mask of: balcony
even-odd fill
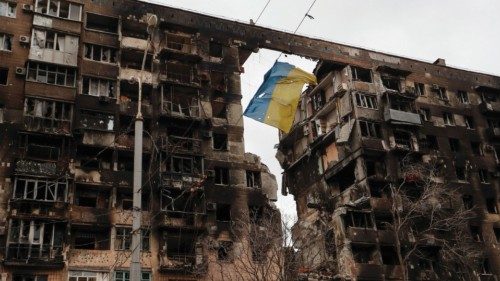
[[[202,141],[199,139],[183,137],[171,135],[171,136],[161,138],[161,149],[169,153],[173,153],[194,154],[198,154],[202,152]]]
[[[198,275],[206,273],[207,269],[207,265],[204,260],[203,256],[199,255],[189,254],[172,254],[166,255],[160,256],[160,272],[167,273],[189,274]]]
[[[354,271],[355,276],[359,279],[378,280],[382,280],[383,276],[384,270],[383,266],[376,264],[372,264],[356,263]]]
[[[179,229],[194,230],[202,230],[204,227],[204,223],[201,215],[194,214],[186,212],[178,211],[177,212],[171,211],[163,211],[159,218],[158,225],[161,228]]]
[[[167,116],[184,119],[189,119],[193,118],[198,119],[201,117],[199,104],[197,99],[193,99],[193,101],[188,104],[176,103],[171,101],[165,100],[167,101],[162,101],[161,112],[162,115]]]
[[[152,75],[152,72],[146,71],[142,71],[138,69],[130,68],[120,68],[120,72],[119,76],[119,80],[130,81],[132,77],[142,77],[142,83],[145,84],[154,85],[158,84],[158,81],[157,76]]]
[[[34,268],[63,268],[64,266],[62,247],[58,247],[47,245],[41,245],[17,243],[8,243],[7,255],[4,261],[4,265],[9,266],[14,266]]]
[[[134,141],[135,137],[132,135],[120,135],[116,137],[116,142],[115,144],[118,149],[122,149],[126,150],[133,151],[134,147]],[[143,153],[148,152],[150,152],[152,148],[152,143],[150,138],[149,137],[147,138],[143,138]]]
[[[374,229],[366,228],[350,227],[346,229],[346,238],[350,240],[353,242],[374,243],[376,243],[377,237],[377,231]]]
[[[202,182],[202,174],[188,174],[172,173],[168,172],[166,173],[162,173],[161,178],[161,186],[168,188],[181,189],[188,189],[193,187]]]
[[[500,102],[482,102],[479,106],[479,108],[482,113],[486,115],[493,115],[500,114]]]
[[[15,199],[11,199],[9,203],[11,209],[10,216],[14,218],[28,219],[45,218],[59,221],[68,219],[67,212],[67,203],[63,202],[44,201],[38,200]]]
[[[70,218],[73,223],[93,224],[104,225],[110,225],[110,211],[107,209],[102,209],[91,207],[85,207],[73,205],[70,211]]]
[[[385,276],[386,280],[403,280],[403,275],[404,267],[400,265],[385,265],[385,270],[384,268]]]
[[[123,49],[128,49],[133,50],[144,51],[148,46],[148,43],[146,39],[145,39],[124,36],[121,38],[120,47]],[[150,48],[149,46],[148,51],[149,53],[151,51],[151,47]]]
[[[193,42],[192,36],[170,33],[166,33],[166,43],[163,48],[162,53],[163,53],[172,58],[181,59],[187,59],[196,60],[200,58],[197,46]]]
[[[55,176],[62,172],[62,170],[58,168],[57,164],[53,162],[40,162],[29,160],[18,160],[16,163],[15,171],[19,174],[35,175],[40,176]]]
[[[28,131],[38,132],[50,134],[65,135],[71,135],[71,120],[65,120],[59,119],[49,118],[34,116],[30,116],[24,115],[24,128]]]
[[[384,118],[386,122],[397,125],[418,126],[422,125],[421,119],[419,114],[415,113],[397,110],[396,109],[386,108],[384,112]]]

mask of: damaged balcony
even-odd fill
[[[201,58],[198,51],[198,48],[195,41],[195,35],[173,31],[165,31],[166,42],[162,50],[162,54],[165,54],[167,58],[196,61]]]
[[[369,244],[351,244],[352,254],[355,265],[353,268],[353,275],[356,276],[357,280],[361,279],[374,280],[383,280],[384,269],[382,265],[378,264],[378,252],[375,245]]]
[[[120,114],[122,114],[135,117],[137,115],[138,101],[138,84],[131,84],[126,81],[121,81],[120,86],[120,95],[119,102]],[[151,99],[153,89],[151,85],[143,84],[142,87],[142,93],[141,110],[143,115],[147,116],[151,116],[153,108],[152,107]]]
[[[110,188],[102,187],[90,186],[83,184],[76,184],[75,186],[74,205],[71,206],[70,211],[70,216],[72,223],[90,225],[109,225],[111,215],[109,211],[111,190]]]
[[[69,103],[57,101],[45,100],[29,97],[25,99],[24,112],[24,126],[27,131],[64,135],[71,135],[71,124],[73,105]]]
[[[167,154],[161,163],[160,169],[161,171],[161,181],[160,185],[167,188],[182,189],[188,189],[202,186],[202,183],[204,175],[204,159],[200,156],[176,155],[171,155]]]
[[[167,273],[174,273],[192,275],[204,274],[207,270],[205,258],[203,255],[203,247],[201,243],[197,241],[199,236],[195,233],[176,231],[163,232],[163,233],[160,243],[160,272]]]
[[[392,94],[390,95],[386,95],[387,99],[387,104],[384,110],[384,120],[392,124],[397,125],[418,126],[422,125],[421,116],[415,112],[414,107],[414,102],[410,99],[405,98],[401,97],[396,97]]]
[[[500,89],[488,87],[486,86],[478,86],[480,87],[476,87],[476,91],[481,95],[482,102],[479,106],[479,108],[483,114],[487,115],[491,115],[491,116],[500,114],[500,99],[499,97],[500,93]]]
[[[83,137],[81,141],[82,144],[92,146],[112,146],[115,141],[115,134],[114,130],[115,122],[114,115],[109,113],[93,111],[89,110],[81,110],[81,111],[78,117],[79,122],[78,127],[78,133],[82,133]]]
[[[35,28],[32,32],[31,45],[29,55],[29,59],[35,61],[39,61],[63,65],[76,67],[77,65],[79,42],[79,37],[59,32],[55,32],[50,30],[37,29]]]
[[[135,121],[132,116],[123,116],[123,114],[120,118],[119,134],[120,135],[116,136],[115,147],[123,154],[133,151],[134,147],[135,132],[133,130],[133,125]],[[144,119],[144,125],[143,145],[143,153],[150,153],[152,150],[152,143],[151,136],[145,132],[147,132],[151,132],[149,119]]]
[[[120,67],[119,74],[119,80],[124,81],[128,83],[133,78],[137,78],[141,77],[142,84],[153,85],[158,85],[158,79],[157,75],[153,73],[152,69],[147,67],[141,71],[143,56],[143,52],[128,50],[122,50]],[[147,55],[145,66],[151,66],[153,59],[152,55]]]
[[[346,215],[343,217],[346,228],[346,238],[353,242],[376,243],[377,237],[377,233],[374,227],[372,218],[370,212],[347,211]]]
[[[161,91],[161,106],[160,110],[162,115],[171,117],[187,119],[193,118],[197,119],[201,119],[201,114],[200,110],[201,108],[199,94],[198,90],[187,87],[177,86],[162,86]]]
[[[397,130],[393,132],[393,139],[390,140],[390,146],[391,150],[396,151],[404,152],[413,151],[418,151],[418,145],[415,144],[413,140],[412,133],[405,131],[401,130]]]
[[[172,84],[178,84],[193,87],[199,87],[200,83],[196,73],[196,67],[193,65],[169,61],[165,65],[164,69],[160,70],[160,80]]]
[[[159,219],[158,225],[162,228],[171,228],[178,229],[176,228],[199,230],[204,227],[205,203],[204,192],[200,189],[192,191],[188,191],[164,188],[162,188],[161,191],[160,205],[162,212],[162,214]]]
[[[161,137],[161,142],[160,149],[168,153],[173,153],[194,154],[200,154],[202,151],[202,141],[201,139],[186,137],[175,135],[165,136]]]
[[[66,223],[55,223],[51,221],[25,219],[25,220],[12,219],[9,224],[9,234],[7,243],[6,256],[4,264],[8,266],[22,266],[42,268],[61,268],[64,266],[63,257],[63,248],[65,228]]]

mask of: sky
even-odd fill
[[[500,75],[500,0],[495,0],[317,0],[309,13],[314,19],[306,18],[297,33],[308,36],[430,62],[434,61],[438,58],[444,58],[449,66],[491,74]],[[149,0],[152,2],[248,23],[251,19],[255,20],[269,0]],[[282,169],[276,159],[274,146],[278,141],[278,130],[244,117],[246,151],[257,154],[277,177],[280,195]],[[314,0],[271,0],[256,24],[284,31],[294,31]],[[242,75],[242,103],[245,108],[262,81],[262,77],[278,57],[279,53],[268,50],[261,50],[252,55],[244,65],[245,71]],[[295,216],[295,205],[292,196],[280,196],[276,204],[286,216]],[[289,62],[307,71],[313,71],[315,62],[294,56],[281,56],[279,60]]]

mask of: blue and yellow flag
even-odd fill
[[[304,84],[317,84],[316,77],[312,74],[306,72],[290,64],[282,62],[276,62],[264,77],[264,81],[250,102],[243,115],[277,128],[288,134],[292,126],[298,103]]]

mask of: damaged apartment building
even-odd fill
[[[332,52],[332,59],[319,60],[314,72],[318,79],[318,86],[308,88],[302,95],[292,130],[287,134],[281,134],[277,157],[284,169],[282,193],[292,193],[297,204],[298,220],[293,229],[293,236],[305,262],[298,271],[303,280],[499,280],[500,272],[500,140],[500,77],[447,67],[443,59],[430,63],[344,46],[337,52]],[[457,259],[466,259],[474,255],[468,262],[472,268],[468,277],[464,277],[465,266],[457,262],[450,266],[450,256],[458,253]],[[434,204],[430,217],[425,217],[423,209],[434,198],[444,198],[447,194],[454,194]],[[418,167],[437,170],[429,174],[420,173]],[[444,213],[439,225],[432,225],[431,220],[438,220],[438,213]],[[456,228],[448,228],[447,219],[455,219]],[[450,233],[450,229],[460,229],[464,232]],[[429,200],[423,199],[424,191]]]
[[[138,105],[138,86],[131,78],[142,77],[142,111],[144,118],[141,251],[142,261],[142,281],[159,280],[221,280],[214,272],[214,260],[229,268],[243,246],[236,228],[238,222],[250,220],[251,213],[278,213],[273,203],[277,198],[277,186],[275,178],[257,156],[244,152],[240,78],[243,63],[253,51],[239,49],[240,45],[227,34],[196,25],[179,10],[135,1],[73,0],[0,0],[0,217],[0,275],[2,281],[36,281],[59,280],[82,281],[128,281],[131,250],[134,123]],[[160,20],[149,41],[145,15],[155,13]],[[142,58],[147,49],[145,68],[141,74]],[[189,17],[201,17],[188,12]]]

